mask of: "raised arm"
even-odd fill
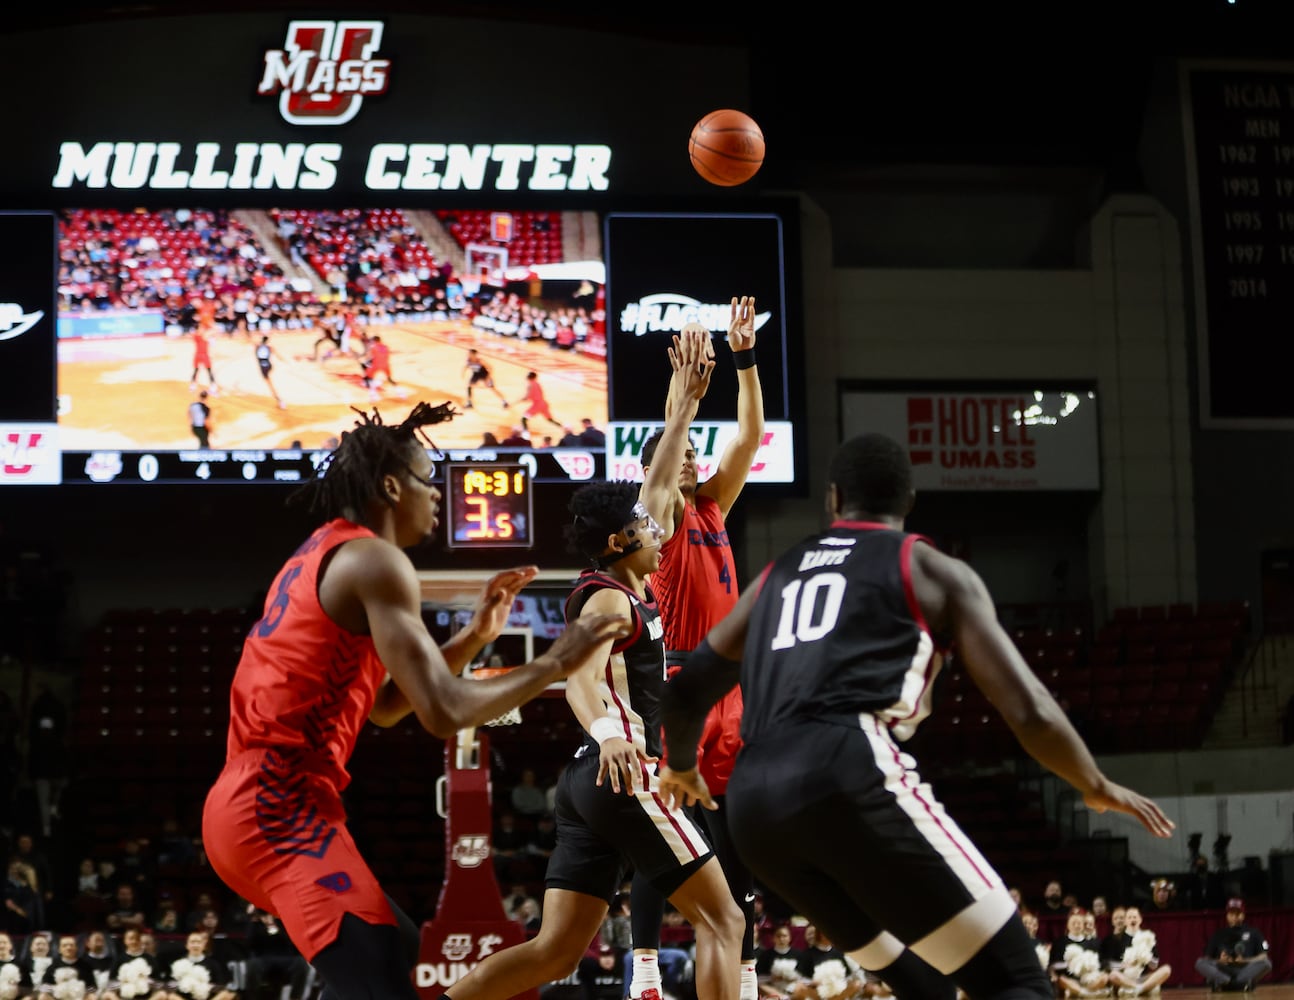
[[[688,442],[688,430],[706,390],[714,367],[714,360],[706,355],[707,334],[686,330],[676,336],[669,351],[672,372],[666,408],[667,418],[651,464],[647,471],[640,495],[643,505],[665,532],[662,543],[672,536],[676,521],[672,515],[677,501],[679,471]]]
[[[1130,815],[1157,837],[1170,837],[1175,826],[1153,801],[1108,779],[1097,765],[1091,753],[1054,698],[1029,667],[997,619],[996,608],[982,580],[968,564],[948,556],[921,542],[912,548],[912,574],[914,589],[926,618],[936,632],[948,632],[969,675],[1005,720],[1025,750],[1037,761],[1081,792],[1088,807],[1098,812],[1113,810]]]
[[[752,295],[732,299],[728,342],[737,371],[738,389],[737,413],[738,433],[724,450],[714,474],[697,488],[697,492],[714,498],[726,518],[746,483],[764,434],[764,406],[754,351],[756,339],[755,320],[755,300]]]

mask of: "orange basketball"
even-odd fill
[[[756,122],[743,112],[731,109],[720,109],[707,114],[694,126],[689,141],[689,154],[693,168],[704,180],[719,186],[735,186],[750,180],[761,167],[765,153],[765,143],[763,134]]]

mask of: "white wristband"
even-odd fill
[[[625,738],[623,728],[613,720],[604,716],[595,720],[590,728],[589,735],[600,745],[612,738]]]

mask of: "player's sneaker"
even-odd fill
[[[642,991],[639,997],[635,998],[631,996],[631,1000],[662,1000],[660,991],[654,987],[648,987]]]

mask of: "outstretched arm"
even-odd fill
[[[675,527],[673,514],[678,496],[679,472],[688,441],[688,430],[708,385],[715,362],[706,356],[708,334],[685,331],[675,338],[668,355],[673,369],[666,408],[667,416],[664,428],[651,464],[647,471],[640,495],[645,508],[660,525],[664,532],[662,543],[672,537]]]
[[[1101,813],[1110,809],[1130,815],[1157,837],[1170,837],[1175,826],[1155,802],[1106,778],[1091,753],[1054,698],[1029,667],[999,622],[991,596],[978,574],[968,565],[920,542],[912,547],[912,574],[914,587],[923,612],[936,632],[949,631],[971,678],[1003,717],[1025,750],[1037,761],[1079,790],[1089,808]]]
[[[764,434],[764,408],[758,370],[754,363],[756,302],[752,295],[732,299],[728,341],[737,369],[738,390],[737,411],[738,434],[725,449],[714,474],[698,487],[697,492],[714,498],[726,518],[746,483]]]
[[[570,624],[542,656],[503,675],[476,681],[456,676],[422,621],[420,584],[408,555],[389,543],[376,539],[357,539],[340,546],[320,584],[320,600],[326,612],[338,623],[357,620],[367,628],[378,656],[390,677],[387,684],[399,690],[382,692],[369,717],[378,725],[391,725],[412,710],[425,730],[445,739],[461,728],[480,725],[535,696],[582,665],[609,639],[629,633],[629,622],[622,616],[588,616]],[[484,620],[492,620],[495,612],[485,609]],[[496,599],[508,586],[496,587]],[[464,647],[455,652],[455,657],[467,652]]]

